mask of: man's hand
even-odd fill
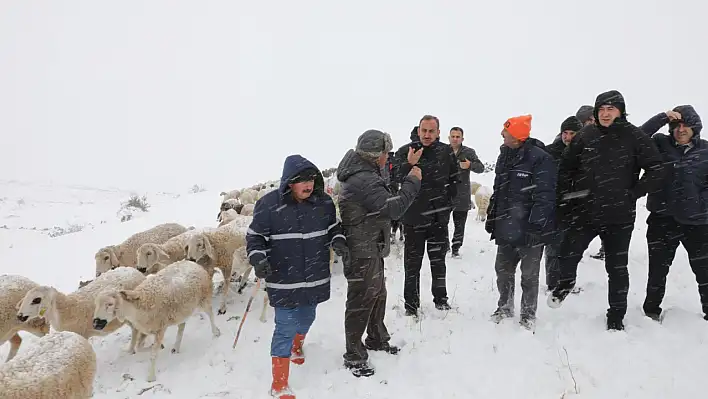
[[[338,256],[342,258],[343,265],[348,266],[349,264],[350,252],[345,240],[341,238],[333,239],[332,246],[333,250]]]
[[[463,169],[469,169],[471,165],[471,161],[469,160],[465,160],[460,162],[460,167]]]
[[[422,173],[421,169],[417,166],[413,166],[413,167],[411,170],[408,174],[410,176],[414,176],[418,178],[418,180],[421,180],[422,182]]]
[[[413,147],[409,147],[409,149],[407,159],[409,164],[413,166],[417,164],[420,159],[421,155],[422,157],[423,148],[420,149],[416,151],[414,151]]]
[[[671,111],[667,111],[666,114],[669,119],[669,121],[681,120],[682,119],[682,115],[679,113],[675,111],[669,110]]]
[[[256,277],[260,279],[264,279],[268,277],[272,274],[271,266],[266,257],[261,260],[254,265],[254,269]]]

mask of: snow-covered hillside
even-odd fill
[[[641,200],[630,255],[631,290],[625,332],[606,332],[604,321],[607,283],[603,263],[586,256],[579,268],[579,280],[585,291],[570,297],[561,309],[551,310],[540,297],[536,334],[521,329],[516,320],[497,325],[487,321],[497,302],[494,267],[495,247],[479,222],[470,216],[461,260],[448,258],[448,288],[452,312],[435,311],[429,292],[430,276],[428,263],[423,263],[421,323],[413,324],[402,314],[403,271],[400,246],[386,261],[388,297],[386,321],[394,343],[403,346],[399,356],[370,353],[377,372],[373,377],[356,379],[341,365],[344,348],[343,324],[346,281],[340,273],[332,278],[332,299],[319,307],[317,318],[305,344],[306,364],[291,368],[291,385],[299,399],[344,398],[563,398],[691,398],[700,396],[708,351],[708,324],[701,318],[696,284],[687,262],[686,253],[680,248],[670,276],[665,303],[668,314],[662,326],[641,315],[647,269],[645,222],[647,213]],[[51,238],[48,234],[21,235],[18,229],[0,237],[0,273],[17,273],[67,292],[76,289],[79,281],[94,276],[94,253],[99,247],[122,241],[127,235],[170,220],[189,226],[217,226],[218,190],[177,196],[150,192],[151,210],[121,224],[115,213],[129,193],[93,188],[86,200],[68,188],[54,187],[21,195],[34,200],[19,206],[15,194],[2,204],[0,225],[44,228],[67,222],[91,226],[74,233]],[[241,294],[231,293],[227,314],[216,318],[222,337],[212,339],[207,318],[195,314],[187,324],[180,354],[171,354],[165,349],[158,358],[157,382],[145,382],[150,353],[129,355],[122,351],[131,337],[127,327],[108,337],[90,339],[99,358],[94,398],[267,398],[271,368],[269,345],[273,327],[271,308],[265,325],[258,320],[264,294],[260,292],[235,350],[230,347],[253,285]],[[166,348],[172,345],[177,328],[167,330]],[[472,177],[491,185],[491,174]],[[27,348],[37,340],[33,336],[24,334]],[[9,344],[0,348],[0,360],[5,358]],[[594,242],[589,251],[596,251],[600,243]],[[46,196],[44,204],[35,200]]]

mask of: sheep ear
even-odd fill
[[[205,248],[205,252],[206,254],[212,261],[216,259],[214,252],[213,246],[211,244],[209,240],[205,237],[204,242]]]
[[[112,267],[117,267],[119,266],[119,262],[114,248],[111,248],[110,251],[110,262]]]
[[[140,299],[139,295],[133,291],[121,290],[119,293],[122,299],[129,302],[136,301]]]
[[[158,258],[158,262],[165,261],[170,262],[170,260],[169,256],[164,250],[160,249],[158,249],[157,252]]]
[[[16,305],[16,308],[15,306],[16,311],[19,311],[24,300],[24,298],[20,300]]]

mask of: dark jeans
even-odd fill
[[[605,265],[608,276],[608,298],[609,308],[606,316],[623,320],[627,309],[627,297],[629,288],[628,259],[628,251],[634,224],[629,224],[598,226],[586,224],[571,225],[565,233],[561,246],[559,258],[561,275],[558,286],[553,295],[558,298],[564,299],[576,284],[577,268],[584,252],[595,237],[599,235],[605,246]]]
[[[557,287],[560,276],[560,263],[559,261],[560,249],[563,237],[563,228],[559,227],[557,238],[554,242],[545,246],[545,281],[549,290],[553,290]]]
[[[343,357],[345,361],[355,363],[359,362],[363,363],[368,360],[368,353],[361,340],[365,330],[367,334],[366,342],[368,346],[379,347],[390,340],[390,336],[384,324],[387,295],[384,276],[384,260],[380,258],[361,258],[352,260],[351,266],[346,268],[344,272],[348,285],[345,316],[344,320],[345,328],[346,352]]]
[[[404,249],[404,266],[405,270],[404,297],[406,310],[416,311],[420,306],[420,273],[424,254],[427,246],[427,251],[430,262],[432,278],[432,285],[431,289],[434,303],[447,303],[446,278],[446,265],[445,258],[448,248],[448,228],[447,223],[434,223],[428,226],[416,227],[404,225],[405,244]]]
[[[535,319],[537,309],[540,263],[543,252],[543,246],[529,247],[514,247],[510,245],[498,245],[495,266],[499,294],[498,309],[509,315],[514,314],[515,278],[516,269],[520,262],[522,295],[521,300],[521,310],[520,314],[522,319]]]
[[[671,216],[662,216],[651,214],[647,220],[648,229],[646,234],[648,246],[649,269],[646,296],[643,306],[645,314],[661,314],[661,304],[664,298],[667,276],[679,244],[683,244],[689,258],[689,263],[696,277],[701,304],[704,314],[708,314],[708,225],[691,225],[679,224]]]
[[[451,247],[453,253],[458,252],[463,243],[464,238],[465,226],[468,214],[468,211],[452,211],[452,218],[454,226],[454,230]]]

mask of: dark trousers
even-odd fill
[[[666,283],[666,278],[678,247],[679,243],[683,244],[689,258],[689,263],[695,275],[698,285],[698,289],[703,312],[708,315],[708,225],[691,225],[679,224],[671,216],[662,216],[651,214],[647,220],[648,229],[646,234],[648,246],[649,269],[646,296],[643,307],[645,313],[660,315],[662,310],[660,306],[664,298]]]
[[[558,286],[554,292],[555,297],[564,298],[570,293],[576,282],[578,264],[591,241],[598,235],[605,244],[605,265],[608,276],[608,298],[609,308],[606,316],[618,319],[623,319],[627,309],[627,297],[629,288],[628,259],[629,246],[634,225],[630,224],[599,226],[583,224],[581,225],[571,225],[564,235],[561,246],[559,258],[561,275]]]
[[[345,273],[348,285],[345,316],[344,320],[345,328],[346,352],[343,357],[345,361],[353,363],[365,363],[368,359],[368,353],[362,342],[362,337],[365,331],[367,332],[366,345],[373,347],[379,347],[390,340],[390,336],[384,324],[387,295],[384,276],[384,260],[380,258],[361,258],[352,260],[351,266],[346,268]]]
[[[546,245],[544,250],[545,258],[545,281],[549,290],[553,290],[557,287],[560,276],[560,260],[559,262],[560,249],[563,237],[563,228],[559,227],[558,236],[554,242]]]
[[[520,314],[522,319],[535,319],[537,307],[540,263],[543,252],[543,246],[529,247],[514,247],[510,245],[498,245],[495,266],[499,294],[498,309],[509,315],[514,315],[515,278],[517,266],[520,262],[522,295],[521,300],[521,310]]]
[[[420,273],[424,254],[427,246],[427,251],[431,266],[432,284],[431,289],[434,303],[447,303],[446,278],[446,267],[445,258],[448,248],[448,229],[447,223],[434,223],[428,226],[416,227],[404,225],[405,244],[404,249],[404,266],[405,270],[404,297],[406,310],[416,311],[420,306]]]
[[[454,227],[454,231],[452,239],[452,243],[451,248],[453,253],[458,252],[463,243],[464,238],[465,226],[468,214],[468,211],[453,211],[452,216]]]

